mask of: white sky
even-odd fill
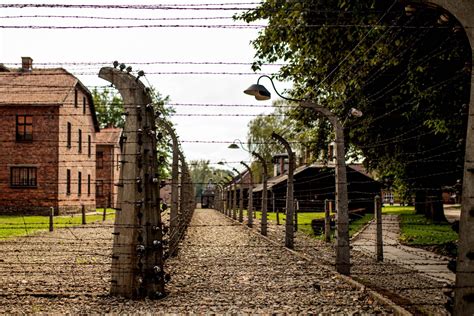
[[[19,63],[22,56],[31,56],[38,67],[45,67],[37,63],[98,62],[107,62],[103,65],[59,65],[77,75],[86,86],[103,85],[108,84],[97,77],[99,68],[105,65],[110,66],[115,59],[121,62],[230,62],[249,63],[253,61],[254,51],[249,42],[258,35],[258,29],[173,28],[85,29],[0,29],[0,63]],[[241,104],[262,104],[271,105],[271,101],[259,102],[241,92],[256,81],[259,75],[176,75],[150,74],[154,72],[233,72],[251,73],[250,65],[171,65],[155,64],[151,65],[132,65],[134,70],[144,70],[151,85],[164,95],[169,95],[172,103]],[[151,18],[218,17],[231,17],[236,11],[179,10],[83,9],[31,8],[12,9],[0,8],[0,26],[15,25],[51,25],[58,26],[176,24],[236,24],[231,20],[133,21],[50,18],[4,18],[8,16],[44,15]],[[231,162],[249,159],[249,155],[242,150],[227,149],[228,144],[214,144],[190,143],[185,141],[232,141],[236,139],[246,142],[247,126],[252,117],[221,117],[175,116],[171,119],[175,124],[187,159],[207,159],[214,163],[224,159]],[[171,1],[89,1],[38,1],[6,1],[1,3],[118,4],[219,4],[240,2],[235,0]],[[254,114],[267,113],[272,109],[245,107],[194,107],[176,106],[177,114]],[[271,73],[277,70],[277,66],[266,66],[262,73]],[[288,88],[290,84],[276,82],[278,89]],[[270,83],[265,80],[263,84],[269,87]],[[235,167],[242,169],[238,162]]]

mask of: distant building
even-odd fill
[[[96,190],[96,203],[97,207],[110,207],[115,208],[117,203],[117,183],[119,182],[121,159],[120,139],[122,132],[122,128],[107,127],[109,128],[103,128],[100,132],[96,134],[96,180],[95,184]]]
[[[294,197],[299,211],[324,211],[324,200],[335,201],[335,173],[334,164],[330,163],[328,164],[317,164],[303,165],[296,168],[294,172]],[[374,207],[374,197],[380,194],[382,185],[373,179],[360,164],[348,164],[346,167],[348,188],[349,210],[364,209],[369,212],[372,212]],[[276,176],[272,177],[268,179],[268,211],[277,210],[283,211],[286,207],[287,175],[286,163],[281,163],[281,159],[286,159],[285,155],[278,155],[277,159],[274,159],[275,171]],[[262,184],[258,184],[253,190],[254,194],[254,205],[260,209],[261,200]]]
[[[95,155],[96,151],[95,136],[99,129],[91,94],[87,88],[74,76],[62,68],[44,69],[35,69],[31,58],[23,56],[21,69],[10,69],[2,65],[0,69],[0,122],[2,129],[0,136],[1,151],[0,156],[0,213],[46,213],[52,206],[61,214],[78,211],[82,205],[92,210],[96,207],[95,195],[96,169]]]

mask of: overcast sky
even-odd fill
[[[149,83],[164,95],[169,95],[172,103],[179,103],[175,107],[178,114],[225,114],[252,115],[267,113],[272,109],[257,107],[188,107],[181,104],[249,104],[270,105],[271,101],[259,102],[241,92],[258,79],[258,74],[245,74],[252,72],[250,66],[255,52],[249,42],[257,36],[260,29],[217,28],[188,28],[178,27],[148,28],[93,29],[0,29],[0,62],[8,64],[20,62],[22,56],[33,57],[35,67],[47,67],[41,63],[56,63],[78,76],[86,86],[103,86],[107,83],[97,77],[99,67],[112,64],[114,60],[127,63],[176,62],[185,64],[150,64],[132,65],[134,70],[144,70]],[[0,8],[0,23],[1,27],[27,25],[65,27],[98,26],[165,25],[243,25],[229,19],[237,10],[165,10],[54,8]],[[227,149],[228,144],[201,143],[207,141],[231,142],[236,139],[246,142],[247,124],[253,117],[231,116],[212,117],[206,116],[174,116],[171,120],[175,123],[187,160],[206,159],[214,163],[222,159],[232,162],[249,159],[248,154],[241,150]],[[233,0],[221,1],[214,0],[198,1],[108,1],[99,4],[154,4],[194,5],[213,4],[219,6],[226,3],[235,4],[221,7],[230,8],[239,7]],[[10,3],[98,4],[97,1],[30,1],[6,1]],[[154,19],[187,18],[213,18],[204,20],[134,20],[96,19],[105,17],[110,18]],[[240,75],[232,74],[155,74],[158,72],[210,72],[245,73]],[[206,62],[249,63],[244,65],[211,64],[197,65],[186,62]],[[278,70],[278,66],[266,66],[261,73],[272,73]],[[276,83],[280,89],[289,87],[289,83]],[[97,17],[95,19],[78,19],[77,16]],[[254,7],[248,0],[241,7]],[[69,65],[70,62],[87,63],[92,64]],[[50,17],[57,16],[73,16],[77,18],[66,18]],[[43,18],[31,17],[49,15]],[[269,87],[269,82],[261,81]],[[99,66],[98,62],[106,63]]]

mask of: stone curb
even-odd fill
[[[372,220],[371,220],[366,224],[357,232],[350,238],[350,241],[353,241],[357,240],[357,239],[361,233],[363,233],[371,224],[371,223],[375,221],[373,218]]]
[[[320,267],[338,276],[345,281],[356,288],[366,292],[375,300],[381,304],[387,306],[393,310],[394,315],[403,316],[409,316],[414,315],[402,307],[396,304],[388,298],[374,291],[352,278],[338,273],[328,268],[321,264]],[[252,228],[248,227],[245,223],[240,223],[239,221],[225,215],[221,212],[217,210],[214,210],[223,216],[236,223],[246,228],[254,234],[266,240],[271,243],[284,249],[294,255],[304,260],[309,261],[316,261],[314,258],[285,247],[282,245],[266,236],[262,235],[257,231]]]

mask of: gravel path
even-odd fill
[[[387,297],[396,303],[415,314],[420,315],[450,315],[444,306],[447,300],[446,296],[443,292],[450,289],[453,283],[436,280],[424,273],[413,269],[409,265],[405,267],[400,265],[395,262],[387,260],[381,263],[376,261],[373,254],[352,248],[351,253],[351,261],[352,265],[351,274],[352,278]],[[335,270],[335,248],[333,243],[328,243],[297,231],[295,241],[295,250],[305,254],[329,268]],[[271,222],[268,228],[268,237],[282,245],[284,244],[284,221],[281,226]],[[258,219],[254,219],[254,230],[260,231],[260,223]]]
[[[0,273],[2,280],[0,287],[0,314],[39,313],[142,313],[147,314],[180,313],[277,313],[306,314],[310,313],[345,314],[390,314],[389,310],[372,300],[366,292],[351,287],[335,273],[321,268],[320,264],[299,259],[283,248],[271,243],[213,210],[197,210],[178,255],[167,261],[167,270],[171,273],[172,279],[168,286],[169,295],[163,300],[155,301],[146,300],[138,301],[109,297],[107,293],[110,279],[111,225],[97,225],[88,228],[66,229],[30,237],[0,242]]]

